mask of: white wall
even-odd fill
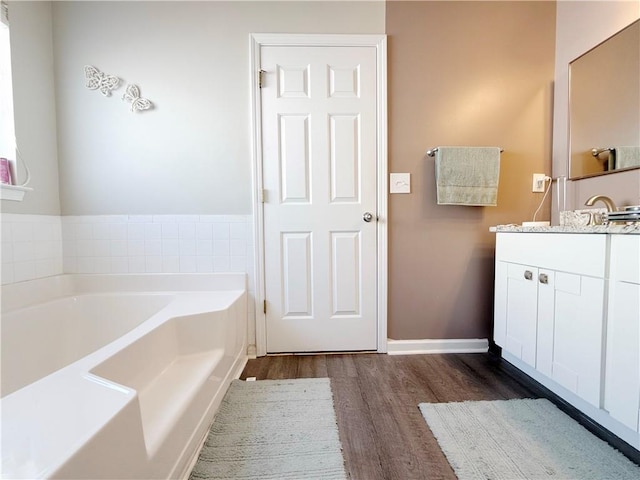
[[[568,96],[569,62],[581,55],[640,17],[640,0],[614,1],[573,1],[561,0],[557,2],[556,55],[554,109],[553,154],[553,176],[567,175],[568,157]],[[640,170],[635,170],[569,182],[568,209],[580,208],[591,195],[598,194],[608,195],[619,205],[640,204]],[[602,82],[606,81],[607,72],[593,72],[602,76]]]
[[[9,6],[15,126],[17,140],[22,156],[32,172],[32,177],[28,186],[35,190],[26,194],[22,202],[3,200],[0,205],[3,213],[60,215],[60,203],[58,190],[58,166],[56,128],[56,109],[54,89],[54,82],[52,36],[52,11],[50,2],[25,2],[11,1]],[[18,184],[24,180],[24,169],[18,161]]]
[[[249,92],[249,34],[253,32],[318,33],[383,33],[385,28],[385,2],[54,2],[54,46],[56,74],[62,212],[66,215],[135,214],[251,214],[251,142]],[[123,86],[108,98],[85,88],[83,68],[87,63],[123,79]],[[156,104],[155,110],[132,114],[121,99],[126,83],[139,84],[142,94]]]

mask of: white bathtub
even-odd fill
[[[244,274],[145,274],[141,275],[66,275],[2,286],[2,340],[1,351],[2,477],[7,478],[182,478],[187,476],[200,446],[229,382],[238,375],[246,361],[246,282]]]

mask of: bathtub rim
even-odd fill
[[[247,290],[247,273],[228,272],[230,273],[164,273],[94,274],[63,274],[8,284],[0,286],[0,312],[5,313],[58,298],[88,293],[115,293],[119,292],[144,293],[156,292],[160,293],[175,292],[194,292],[238,290]]]
[[[96,350],[57,370],[48,375],[33,382],[0,398],[0,407],[2,402],[23,390],[48,379],[61,373],[79,371],[83,377],[95,367],[115,354],[166,323],[180,316],[186,316],[202,312],[202,310],[192,310],[180,311],[179,309],[184,307],[186,303],[190,303],[199,295],[205,295],[222,296],[228,303],[221,305],[216,303],[220,299],[212,298],[208,299],[211,303],[205,311],[214,313],[223,311],[229,308],[244,296],[246,301],[247,290],[224,290],[226,291],[174,292],[139,292],[142,296],[146,293],[153,294],[167,294],[173,297],[169,303],[142,322],[127,332]],[[194,306],[202,309],[202,304],[200,303]],[[246,344],[246,337],[243,342]]]

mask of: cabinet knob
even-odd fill
[[[533,278],[533,274],[532,271],[526,270],[524,273],[524,278],[527,280],[531,280]]]
[[[542,273],[540,274],[539,275],[539,282],[543,284],[548,284],[548,275],[543,273]]]

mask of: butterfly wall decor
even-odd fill
[[[112,90],[116,89],[119,85],[120,79],[115,76],[106,74],[102,72],[95,67],[87,64],[84,68],[85,74],[87,80],[86,87],[93,90],[98,90],[105,96],[110,96]]]
[[[131,84],[126,87],[125,95],[121,98],[126,101],[131,103],[131,111],[136,112],[140,111],[147,110],[153,107],[153,103],[145,98],[141,97],[139,86]]]

